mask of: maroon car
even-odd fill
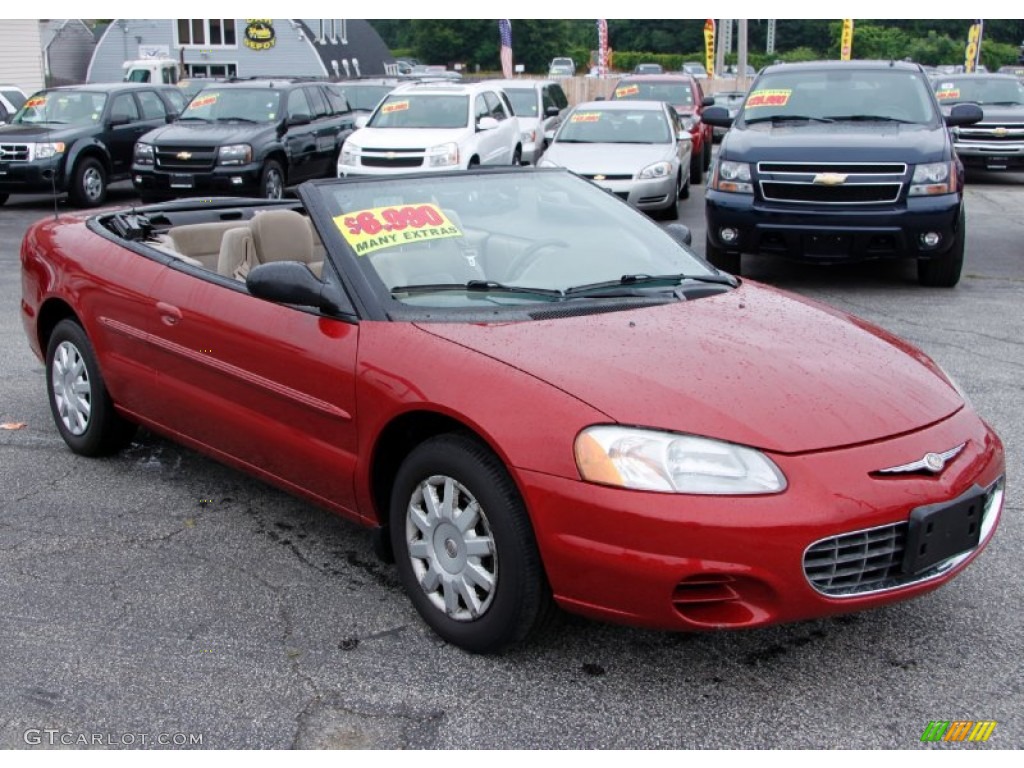
[[[676,110],[684,126],[690,131],[692,139],[692,155],[690,173],[690,183],[697,184],[702,182],[704,172],[710,168],[712,154],[713,128],[702,121],[704,107],[713,105],[713,100],[705,95],[698,81],[687,73],[653,75],[637,75],[624,78],[617,83],[612,95],[612,100],[650,100],[666,102]]]

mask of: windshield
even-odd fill
[[[504,90],[512,104],[515,115],[523,117],[534,117],[538,116],[538,103],[537,94],[534,89],[529,89],[511,88],[505,87]]]
[[[373,111],[384,97],[393,90],[394,86],[382,85],[353,85],[346,84],[339,87],[353,111]]]
[[[749,93],[739,120],[746,123],[791,119],[831,120],[840,119],[875,119],[924,124],[937,123],[937,116],[925,78],[919,73],[893,69],[863,69],[842,67],[825,69],[785,69],[761,75]]]
[[[469,123],[469,103],[467,95],[419,94],[390,94],[367,123],[368,127],[381,128],[427,128],[442,129],[465,128]]]
[[[611,280],[617,286],[624,276],[658,276],[684,274],[713,279],[721,277],[641,213],[597,187],[564,170],[514,172],[441,176],[422,178],[358,180],[321,186],[334,221],[364,270],[378,280],[395,301],[408,306],[478,308],[586,300],[581,296],[564,294],[571,289]],[[630,297],[643,290],[672,293],[674,281],[663,281],[655,288],[628,287]]]
[[[619,82],[613,94],[613,100],[645,100],[662,101],[676,106],[683,105],[692,105],[694,102],[692,90],[688,83],[678,82],[654,82],[635,81],[631,82]]]
[[[613,109],[604,110],[584,107],[573,112],[563,124],[556,138],[556,143],[669,143],[674,141],[667,118],[660,107],[656,109]]]
[[[281,116],[281,92],[265,88],[241,88],[221,89],[214,87],[205,89],[192,99],[179,118],[187,120],[193,119],[213,122],[237,120],[262,123],[278,121]]]
[[[11,121],[15,124],[58,124],[87,125],[99,123],[108,94],[92,91],[40,91],[29,98]]]
[[[1024,85],[1013,79],[1005,78],[942,78],[935,83],[936,95],[941,105],[949,105],[965,102],[973,102],[979,104],[1024,105]]]

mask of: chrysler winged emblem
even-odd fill
[[[180,160],[188,160],[192,158],[192,153],[187,151],[182,151],[177,153],[176,158]]]
[[[905,464],[877,470],[876,474],[891,474],[912,473],[926,471],[935,474],[942,472],[949,461],[956,457],[964,448],[966,443],[961,444],[942,453],[936,453],[932,452],[927,454],[919,460]]]
[[[841,185],[847,180],[847,174],[833,173],[819,173],[814,176],[813,183],[816,184],[820,184],[828,186]]]

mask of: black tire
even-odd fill
[[[703,180],[703,174],[704,170],[703,161],[703,152],[699,155],[694,155],[691,157],[690,178],[691,184],[701,184]]]
[[[522,641],[545,623],[553,604],[528,514],[512,479],[499,459],[485,446],[472,437],[452,433],[431,438],[414,449],[403,462],[396,476],[390,508],[391,541],[401,581],[415,608],[430,627],[446,641],[472,653],[494,653]],[[454,508],[464,511],[475,501],[480,512],[464,532],[453,524],[460,516],[429,518],[424,512],[432,502],[452,500]],[[425,514],[413,518],[419,508]]]
[[[468,168],[471,169],[480,166],[480,161],[478,157],[474,156],[470,160],[468,164]]]
[[[48,399],[57,429],[68,446],[75,453],[87,456],[100,456],[116,452],[131,442],[137,428],[117,413],[108,393],[91,344],[83,329],[74,320],[64,319],[56,325],[48,341],[46,356],[46,372]],[[67,397],[71,388],[74,398]]]
[[[285,180],[285,175],[281,165],[277,160],[269,159],[263,164],[260,181],[260,196],[269,199],[280,199],[284,196]]]
[[[517,145],[514,151],[511,166],[518,166],[522,165],[522,147]]]
[[[107,175],[103,164],[97,159],[93,157],[85,157],[78,161],[74,169],[69,195],[71,201],[75,206],[86,208],[96,207],[103,204],[107,196]]]
[[[950,288],[957,285],[961,276],[965,252],[966,231],[964,210],[961,209],[954,243],[947,252],[929,259],[918,261],[918,280],[921,285],[931,287],[943,287]]]
[[[713,245],[709,238],[706,238],[705,259],[713,266],[722,271],[736,275],[740,275],[741,261],[741,254],[738,252],[731,252],[717,247]]]
[[[710,168],[712,160],[712,151],[713,139],[705,141],[704,148],[703,170],[707,172]]]
[[[0,193],[0,206],[4,205],[7,201],[9,199],[9,195],[5,193]]]

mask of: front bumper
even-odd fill
[[[63,155],[57,157],[23,162],[0,162],[0,192],[8,194],[21,194],[50,193],[55,189],[60,192],[67,191],[67,182],[64,170],[65,164]]]
[[[830,597],[813,588],[804,571],[804,555],[809,546],[823,539],[907,521],[914,508],[955,499],[976,484],[993,490],[1005,471],[1003,448],[997,436],[968,408],[920,432],[872,444],[800,456],[771,455],[790,480],[788,490],[779,495],[750,497],[695,496],[648,493],[608,488],[535,472],[520,471],[520,479],[548,577],[557,602],[565,609],[600,619],[660,629],[695,630],[756,627],[866,609],[920,595],[950,581],[985,547],[995,530],[1002,505],[1002,492],[993,497],[979,546],[897,586],[860,594]],[[878,477],[868,474],[967,441],[964,450],[937,476],[925,474]]]
[[[608,190],[627,202],[634,207],[641,210],[661,210],[671,205],[677,181],[675,174],[666,177],[657,179],[591,179],[594,183]]]
[[[210,170],[171,172],[148,166],[134,165],[132,169],[132,179],[135,192],[141,195],[194,197],[204,195],[261,196],[262,163],[253,163],[240,166],[217,166]]]
[[[954,146],[957,154],[965,166],[985,168],[995,170],[1024,167],[1024,142],[986,142],[973,141],[969,142],[955,142]]]
[[[894,258],[926,258],[946,252],[955,242],[962,200],[958,194],[910,198],[893,206],[842,206],[830,207],[796,204],[767,203],[748,194],[727,193],[708,189],[706,195],[706,216],[708,236],[714,246],[733,252],[787,257],[812,262],[839,262]],[[939,244],[930,248],[921,243],[921,234],[934,231],[940,235]],[[726,243],[720,235],[723,228],[736,229],[739,235],[738,240]]]

